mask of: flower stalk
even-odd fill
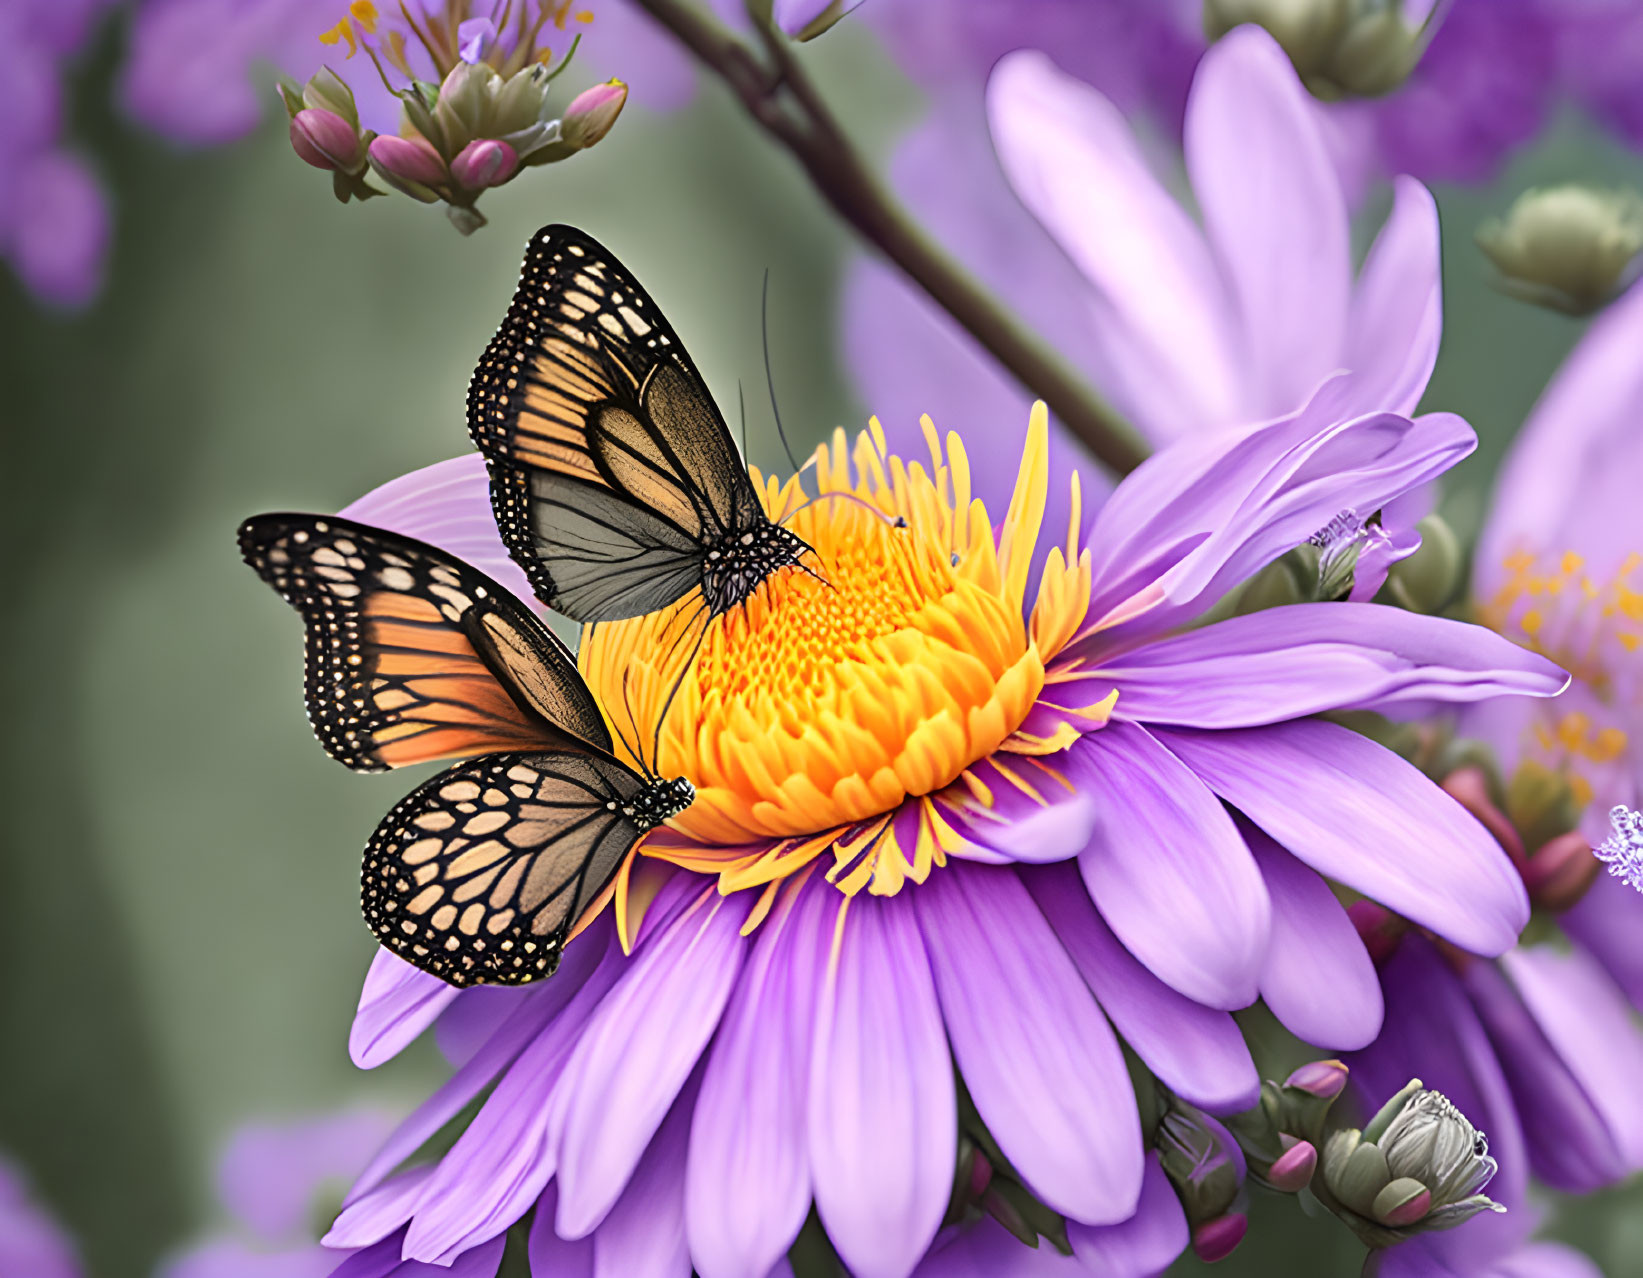
[[[946,311],[1035,396],[1040,398],[1097,459],[1117,474],[1129,473],[1147,456],[1146,448],[1130,426],[1045,342],[928,237],[862,160],[769,15],[751,14],[763,48],[763,57],[715,20],[681,0],[638,0],[639,6],[727,84],[760,127],[793,155],[834,210]]]

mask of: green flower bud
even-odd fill
[[[1521,761],[1506,787],[1503,806],[1507,817],[1520,835],[1525,852],[1532,854],[1551,840],[1576,828],[1584,806],[1576,797],[1571,778],[1565,770],[1549,768],[1533,760]]]
[[[1228,1129],[1212,1116],[1178,1099],[1172,1099],[1160,1122],[1156,1144],[1162,1168],[1180,1197],[1189,1222],[1199,1224],[1225,1216],[1241,1193],[1246,1167],[1241,1148]]]
[[[1631,191],[1603,191],[1572,184],[1528,191],[1518,198],[1504,219],[1493,220],[1479,229],[1475,240],[1497,269],[1496,286],[1513,297],[1574,315],[1590,314],[1614,298],[1637,276],[1643,247],[1643,201]]]
[[[537,62],[508,78],[498,91],[493,103],[490,124],[495,136],[500,137],[546,123],[549,118],[548,99],[553,80],[547,68]]]
[[[1365,1128],[1336,1132],[1323,1147],[1320,1176],[1312,1181],[1318,1197],[1371,1247],[1380,1248],[1396,1244],[1416,1232],[1451,1228],[1483,1210],[1505,1211],[1481,1192],[1496,1172],[1496,1162],[1488,1156],[1486,1140],[1447,1098],[1414,1080],[1381,1108]]]
[[[1407,610],[1430,615],[1438,613],[1455,598],[1463,582],[1463,555],[1458,537],[1441,516],[1433,513],[1419,521],[1416,527],[1422,538],[1420,547],[1413,555],[1392,564],[1388,572],[1387,587],[1394,601]]]
[[[489,135],[488,125],[494,103],[503,86],[503,81],[496,71],[486,63],[459,62],[441,83],[432,114],[442,134],[443,152],[450,157],[461,151],[471,140]]]
[[[1286,605],[1312,601],[1318,577],[1318,551],[1310,545],[1302,545],[1269,564],[1244,584],[1237,597],[1235,612],[1240,615]]]
[[[1382,96],[1401,86],[1419,61],[1432,34],[1431,20],[1411,23],[1403,13],[1402,0],[1204,0],[1204,26],[1207,37],[1213,41],[1240,24],[1258,24],[1273,36],[1313,95],[1325,100]]]
[[[322,67],[309,80],[302,90],[302,101],[304,106],[311,109],[329,111],[343,118],[355,131],[360,126],[354,96],[349,86],[327,67]]]

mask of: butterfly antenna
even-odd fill
[[[630,696],[630,686],[631,666],[623,672],[622,692],[624,705],[634,737],[634,745],[629,745],[625,736],[618,731],[624,745],[634,756],[647,783],[656,780],[656,774],[645,760],[642,751],[642,733],[639,729]]]
[[[784,524],[808,506],[827,500],[844,500],[858,505],[891,527],[899,528],[908,527],[907,521],[904,516],[890,516],[868,501],[857,494],[844,491],[833,491],[809,498],[779,519],[777,524]]]
[[[653,739],[653,757],[659,770],[660,762],[660,738],[668,714],[686,676],[691,669],[701,647],[711,623],[710,617],[703,624],[690,653],[683,664],[657,718]]]
[[[764,363],[768,393],[777,431],[787,457],[795,473],[802,469],[788,441],[778,408],[771,365],[768,325],[768,298],[770,274],[768,266],[764,273],[761,303],[761,327]]]

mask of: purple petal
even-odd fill
[[[597,966],[560,1011],[515,1058],[481,1108],[436,1167],[419,1204],[406,1239],[406,1256],[441,1264],[479,1242],[505,1231],[534,1203],[558,1167],[555,1127],[549,1105],[567,1062],[611,989],[630,967],[610,927]],[[487,1054],[481,1053],[446,1086],[451,1087]],[[558,979],[546,983],[548,993]]]
[[[995,864],[1007,862],[1050,863],[1072,859],[1088,846],[1099,817],[1097,801],[1089,794],[1052,787],[1039,800],[1018,790],[1002,777],[994,778],[993,769],[985,762],[972,769],[978,779],[992,791],[993,806],[985,809],[942,807],[942,814],[958,835],[973,846],[996,854],[996,858],[980,855],[973,858]]]
[[[359,1109],[297,1122],[247,1124],[235,1132],[221,1158],[217,1178],[218,1195],[225,1207],[258,1237],[271,1242],[305,1234],[310,1226],[316,1195],[325,1181],[353,1179],[394,1128],[394,1118],[383,1111]]]
[[[498,535],[490,503],[488,478],[482,456],[474,452],[413,471],[376,488],[338,512],[341,516],[427,542],[483,571],[524,602],[531,603],[535,597],[524,574],[512,560]]]
[[[161,1261],[154,1272],[154,1278],[328,1278],[336,1271],[341,1253],[310,1243],[279,1251],[268,1251],[265,1244],[249,1244],[237,1238],[215,1237]],[[6,1243],[0,1240],[0,1273],[39,1278],[77,1278],[78,1268],[62,1275],[37,1263],[32,1256],[18,1262],[6,1251]],[[384,1252],[382,1274],[398,1261]]]
[[[1545,946],[1520,946],[1501,958],[1501,964],[1537,1024],[1606,1119],[1629,1169],[1643,1165],[1643,1091],[1636,1085],[1639,1062],[1643,1062],[1643,1038],[1625,996],[1591,956],[1578,949],[1563,953]]]
[[[1553,1043],[1547,1037],[1498,966],[1488,963],[1473,963],[1464,974],[1465,984],[1490,1038],[1517,1105],[1534,1173],[1553,1187],[1576,1193],[1589,1192],[1621,1179],[1629,1166],[1607,1119]]]
[[[534,991],[528,987],[481,986],[464,990],[435,1023],[435,1038],[441,1052],[454,1067],[464,1064],[507,1022],[515,1016]]]
[[[1272,902],[1271,940],[1261,978],[1261,996],[1271,1010],[1288,1029],[1304,1041],[1332,1050],[1361,1049],[1374,1039],[1382,1026],[1383,1000],[1374,966],[1350,918],[1323,880],[1259,830],[1245,824],[1242,831],[1258,863]]]
[[[1123,482],[1096,517],[1088,540],[1093,552],[1092,618],[1102,620],[1124,605],[1122,616],[1137,611],[1139,600],[1151,603],[1139,620],[1108,634],[1104,642],[1140,631],[1155,631],[1189,616],[1277,556],[1307,540],[1343,510],[1366,514],[1442,473],[1475,448],[1476,438],[1463,420],[1443,413],[1410,420],[1388,414],[1341,420],[1342,399],[1353,394],[1351,377],[1333,380],[1298,414],[1256,429],[1178,445],[1153,456]]]
[[[1556,554],[1572,549],[1587,558],[1587,570],[1598,581],[1614,573],[1626,555],[1643,543],[1643,504],[1636,501],[1635,478],[1643,464],[1643,433],[1636,426],[1643,409],[1643,362],[1635,357],[1643,338],[1643,285],[1635,285],[1596,320],[1546,390],[1515,439],[1502,466],[1475,558],[1474,591],[1480,599],[1492,596],[1505,579],[1504,560],[1513,552],[1524,548]]]
[[[1494,1263],[1492,1273],[1486,1278],[1604,1278],[1603,1273],[1591,1259],[1573,1248],[1555,1243],[1532,1243],[1523,1246],[1504,1258]]]
[[[1301,85],[1287,56],[1264,29],[1245,25],[1212,46],[1200,64],[1189,101],[1185,133],[1186,161],[1208,234],[1237,303],[1250,373],[1264,416],[1294,409],[1308,398],[1321,380],[1337,369],[1345,333],[1352,267],[1344,196],[1320,132],[1315,104]]]
[[[1070,866],[1055,866],[1027,874],[1025,880],[1038,904],[1120,1035],[1161,1081],[1187,1101],[1214,1112],[1230,1113],[1251,1107],[1257,1098],[1259,1079],[1243,1036],[1231,1016],[1194,1002],[1155,977],[1122,946],[1094,908],[1083,885]]]
[[[512,1016],[458,1068],[456,1072],[406,1120],[366,1167],[349,1195],[350,1203],[366,1193],[457,1115],[555,1021],[587,983],[594,981],[595,989],[582,1001],[579,1017],[585,1017],[589,999],[596,1000],[613,980],[622,960],[612,926],[602,921],[566,949],[564,960],[552,980],[531,988]],[[581,1020],[574,1016],[545,1036],[561,1046],[568,1040]],[[538,1045],[533,1053],[549,1050]]]
[[[555,1229],[564,1236],[578,1237],[592,1230],[611,1209],[654,1133],[716,1029],[748,947],[738,932],[752,903],[748,892],[723,899],[710,887],[667,928],[646,942],[588,1024],[555,1089],[552,1108],[563,1133],[558,1142],[560,1197]]]
[[[592,1236],[568,1241],[559,1237],[552,1226],[557,1214],[558,1186],[550,1183],[536,1207],[529,1235],[527,1251],[531,1274],[536,1278],[594,1278],[595,1252],[596,1241]]]
[[[1112,679],[1120,693],[1114,713],[1131,721],[1209,728],[1240,728],[1276,723],[1338,708],[1384,710],[1405,702],[1466,702],[1506,695],[1554,696],[1568,684],[1568,678],[1556,665],[1479,626],[1372,604],[1316,603],[1278,607],[1228,619],[1133,650],[1100,667],[1100,676]]]
[[[1435,366],[1442,328],[1440,230],[1435,202],[1424,186],[1409,177],[1396,178],[1393,210],[1373,244],[1362,270],[1349,312],[1345,365],[1362,375],[1356,388],[1362,410],[1384,409],[1406,415],[1413,413]]]
[[[33,1278],[80,1278],[81,1272],[74,1245],[64,1230],[32,1197],[22,1172],[7,1158],[0,1157],[0,1272]]]
[[[1503,851],[1478,822],[1420,772],[1387,749],[1347,729],[1320,721],[1300,721],[1263,728],[1216,732],[1160,728],[1156,736],[1217,792],[1312,868],[1478,954],[1498,954],[1511,946],[1529,917],[1523,883]]]
[[[1231,424],[1262,415],[1244,402],[1232,319],[1216,265],[1200,231],[1151,172],[1122,113],[1096,90],[1057,69],[1043,52],[1016,52],[1001,59],[987,86],[989,114],[1000,161],[1017,193],[1096,290],[1115,394],[1153,439],[1178,438],[1200,423]]]
[[[760,1278],[786,1253],[810,1209],[811,1181],[806,1135],[808,1082],[818,992],[826,970],[826,947],[831,937],[833,889],[823,882],[802,889],[792,909],[763,922],[716,1037],[697,1103],[686,1174],[686,1205],[691,1256],[703,1278]]]
[[[447,1266],[400,1259],[400,1240],[396,1236],[350,1257],[330,1273],[330,1278],[495,1278],[502,1260],[507,1239],[499,1237],[478,1246],[457,1257]]]
[[[949,1199],[956,1162],[956,1106],[951,1061],[931,972],[908,892],[888,900],[859,896],[849,900],[828,968],[818,1010],[809,1089],[808,1134],[816,1206],[831,1242],[856,1278],[903,1278],[912,1271],[937,1231]]]
[[[378,949],[365,979],[349,1039],[350,1058],[361,1069],[371,1069],[394,1057],[432,1024],[460,992],[454,987],[421,971],[385,949]]]
[[[1580,902],[1559,920],[1570,937],[1596,957],[1634,1005],[1643,1006],[1643,946],[1637,943],[1638,936],[1643,933],[1643,897],[1618,879],[1603,875],[1594,883]]]
[[[463,62],[476,63],[483,60],[495,42],[497,34],[495,24],[490,19],[481,17],[465,20],[458,25],[457,36],[459,55]]]
[[[16,183],[16,189],[6,195],[12,207],[6,252],[23,283],[42,300],[60,307],[77,308],[90,304],[102,287],[110,232],[110,216],[101,184],[86,165],[73,155],[47,150],[27,162],[13,165],[7,181]]]
[[[356,1190],[320,1241],[324,1246],[340,1250],[374,1247],[392,1236],[396,1256],[399,1252],[405,1225],[411,1219],[436,1168],[433,1163],[410,1169],[367,1190]]]
[[[651,1143],[622,1194],[594,1234],[595,1278],[629,1278],[640,1274],[648,1278],[691,1278],[692,1266],[686,1239],[684,1193],[686,1152],[696,1100],[696,1086],[687,1083]]]
[[[1142,1156],[1139,1116],[1122,1054],[1088,987],[1016,873],[1006,868],[955,866],[935,875],[913,895],[958,1067],[983,1120],[1007,1158],[1041,1200],[1060,1214],[1092,1224],[1114,1224],[1133,1215],[1140,1188]]]
[[[1066,769],[1093,793],[1107,796],[1094,840],[1078,861],[1085,883],[1103,917],[1133,955],[1170,986],[1201,1003],[1224,1009],[1246,1006],[1255,1000],[1270,921],[1269,903],[1256,864],[1219,801],[1168,748],[1138,725],[1114,722],[1077,745],[1067,756]]]
[[[1186,1248],[1190,1237],[1187,1222],[1179,1201],[1154,1153],[1147,1157],[1140,1200],[1134,1215],[1128,1221],[1105,1227],[1092,1227],[1069,1221],[1068,1239],[1084,1271],[1094,1275],[1111,1275],[1115,1278],[1151,1278],[1167,1269]]]

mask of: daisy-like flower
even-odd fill
[[[952,1207],[960,1122],[982,1125],[1021,1186],[1061,1220],[1074,1254],[1094,1254],[1136,1212],[1149,1177],[1140,1121],[1116,1032],[1183,1101],[1224,1113],[1252,1103],[1258,1080],[1229,1010],[1262,998],[1300,1036],[1334,1047],[1363,1046],[1379,1029],[1381,999],[1367,955],[1324,876],[1386,903],[1466,949],[1495,953],[1511,945],[1528,912],[1521,882],[1481,827],[1419,772],[1362,736],[1312,716],[1337,707],[1555,692],[1565,680],[1552,664],[1478,628],[1364,604],[1298,605],[1179,631],[1241,580],[1348,509],[1371,510],[1451,466],[1474,442],[1458,418],[1338,415],[1350,389],[1332,385],[1303,412],[1221,442],[1161,453],[1122,484],[1084,532],[1078,514],[1029,595],[1029,573],[1049,481],[1046,412],[1035,407],[1012,497],[1001,514],[975,499],[963,442],[928,430],[928,460],[888,457],[878,430],[817,450],[813,486],[759,479],[766,506],[815,548],[814,573],[784,572],[712,628],[686,667],[679,609],[591,629],[579,651],[582,671],[613,722],[646,742],[679,674],[656,765],[695,784],[697,802],[619,876],[614,907],[568,947],[559,974],[536,987],[462,995],[385,956],[368,979],[352,1046],[360,1064],[384,1060],[439,1015],[484,998],[495,1029],[365,1171],[327,1242],[439,1264],[474,1253],[532,1210],[535,1254],[590,1247],[603,1272],[761,1278],[780,1264],[812,1207],[846,1267],[862,1278],[901,1278],[918,1266]],[[402,480],[350,507],[348,515],[436,542],[519,584],[494,538],[478,459],[462,459]],[[489,1086],[491,1091],[443,1157],[392,1173]]]

